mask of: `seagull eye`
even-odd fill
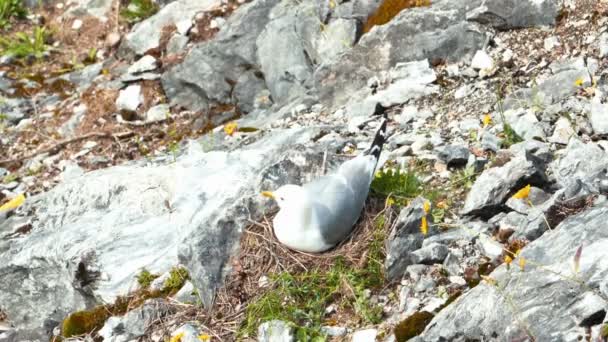
[[[285,199],[282,197],[280,197],[280,200],[283,201]]]

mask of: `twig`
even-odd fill
[[[134,135],[135,133],[131,131],[124,132],[116,133],[92,132],[87,134],[64,140],[58,142],[49,147],[40,149],[28,155],[16,158],[0,160],[0,166],[14,163],[19,162],[30,159],[38,155],[50,152],[64,147],[72,143],[91,138],[106,138],[121,139],[129,137]]]

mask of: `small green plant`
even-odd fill
[[[171,294],[175,293],[180,290],[186,281],[190,279],[189,273],[185,268],[179,267],[175,267],[171,269],[169,278],[164,281],[162,293]]]
[[[148,288],[154,279],[158,278],[158,276],[159,275],[150,273],[147,269],[144,268],[136,277],[138,282],[141,288]]]
[[[404,205],[409,200],[415,197],[421,193],[421,183],[415,172],[411,170],[403,171],[398,167],[394,169],[383,169],[377,172],[371,184],[371,189],[375,194],[387,197],[395,198],[399,204]]]
[[[23,19],[27,15],[27,11],[22,2],[22,0],[0,0],[0,29],[4,29],[10,27],[10,20],[13,18],[18,18]]]
[[[37,59],[41,59],[48,48],[46,42],[50,34],[45,27],[35,27],[31,35],[31,36],[23,32],[16,32],[13,38],[0,37],[0,52],[6,55],[10,55],[18,58],[22,58],[32,56]]]
[[[158,10],[158,5],[154,1],[150,0],[131,0],[125,9],[120,12],[121,16],[129,23],[135,23],[143,20],[155,14]]]
[[[341,256],[336,257],[332,266],[327,270],[314,269],[298,274],[293,274],[287,271],[269,275],[273,287],[249,303],[244,321],[238,333],[240,337],[247,336],[252,337],[261,323],[275,319],[286,321],[296,325],[296,341],[325,341],[320,329],[326,318],[325,310],[329,304],[333,304],[340,308],[351,309],[359,320],[366,324],[376,324],[381,321],[382,313],[382,307],[372,304],[369,300],[368,290],[376,289],[382,287],[384,280],[383,270],[384,250],[384,217],[379,217],[374,224],[374,229],[363,267],[351,265]]]

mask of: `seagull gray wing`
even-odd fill
[[[375,171],[376,161],[374,155],[361,155],[342,164],[335,173],[322,177],[310,183],[302,185],[308,196],[312,201],[312,220],[319,228],[324,239],[327,243],[334,244],[339,242],[349,234],[360,215],[369,192],[369,188]]]

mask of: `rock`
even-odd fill
[[[127,71],[130,74],[137,74],[149,71],[155,70],[158,66],[156,58],[150,55],[145,55],[129,67]]]
[[[608,32],[605,32],[600,35],[598,39],[599,53],[598,57],[603,58],[607,56],[608,56]]]
[[[471,62],[471,66],[472,68],[477,70],[490,69],[494,68],[494,62],[492,58],[483,50],[478,50],[475,54]]]
[[[258,342],[290,342],[295,340],[294,336],[293,327],[289,324],[283,321],[277,320],[272,320],[267,322],[262,323],[258,328]]]
[[[71,138],[74,136],[75,132],[79,125],[82,120],[86,114],[88,108],[83,104],[79,104],[81,105],[76,106],[73,111],[73,115],[63,124],[59,127],[58,132],[65,138]]]
[[[163,88],[172,106],[182,107],[195,111],[205,111],[213,106],[233,103],[231,96],[233,89],[240,89],[237,94],[251,94],[258,96],[267,89],[264,80],[255,75],[260,74],[256,53],[256,40],[266,25],[270,11],[279,0],[265,0],[248,3],[242,6],[228,18],[226,25],[216,36],[215,40],[195,46],[181,63],[165,72],[161,78]],[[256,99],[244,95],[237,104],[243,113],[255,105]],[[238,79],[248,81],[243,85],[239,84]],[[232,86],[227,80],[234,82]]]
[[[386,276],[390,281],[400,279],[403,275],[407,267],[412,264],[409,254],[422,247],[423,236],[420,230],[422,217],[425,216],[423,208],[423,204],[426,200],[422,198],[416,198],[405,208],[401,210],[394,229],[391,231],[387,240],[387,254],[385,262]],[[430,221],[430,216],[426,219]]]
[[[312,76],[312,67],[307,50],[303,45],[306,41],[302,39],[300,32],[305,29],[309,29],[310,25],[316,25],[317,29],[319,24],[313,24],[315,3],[303,2],[299,4],[283,3],[273,10],[271,16],[278,16],[269,22],[259,36],[256,42],[258,59],[267,84],[275,102],[284,103],[295,97],[299,97],[306,92],[305,82]]]
[[[483,0],[479,6],[469,11],[466,16],[467,20],[473,21],[488,25],[501,30],[546,25],[554,25],[560,8],[558,4],[551,0]]]
[[[428,245],[411,253],[410,255],[412,263],[419,264],[429,264],[442,263],[448,254],[449,250],[447,246],[439,243],[432,243]]]
[[[544,40],[544,49],[548,51],[555,49],[553,48],[560,45],[559,40],[556,36],[552,36],[547,38]]]
[[[179,291],[175,294],[174,299],[182,303],[186,303],[195,304],[200,300],[195,289],[193,285],[190,281],[186,281],[186,282]]]
[[[474,92],[475,89],[473,85],[465,84],[460,87],[454,92],[454,98],[458,100],[466,97],[470,95]]]
[[[503,248],[501,244],[493,240],[488,236],[484,234],[480,234],[476,241],[477,246],[480,250],[481,254],[487,257],[491,260],[495,260],[499,258],[503,252]]]
[[[111,32],[106,36],[105,45],[106,46],[111,48],[114,47],[120,43],[122,36],[117,32]]]
[[[92,83],[95,79],[101,72],[103,67],[103,63],[101,62],[85,66],[84,68],[62,75],[57,78],[52,78],[45,81],[45,83],[50,84],[54,82],[58,79],[62,79],[67,81],[77,88],[75,89],[80,92],[84,92],[88,88],[90,87]]]
[[[567,145],[571,138],[576,135],[576,133],[572,126],[572,125],[569,119],[565,117],[560,117],[556,122],[554,126],[554,130],[552,136],[548,138],[549,142],[562,145]]]
[[[483,217],[490,217],[494,215],[499,208],[503,206],[509,195],[513,193],[529,183],[543,182],[546,177],[543,171],[546,166],[536,157],[528,153],[521,153],[501,167],[496,167],[486,170],[478,177],[466,198],[462,212],[465,215],[479,215]]]
[[[608,256],[608,250],[604,247],[608,234],[605,228],[605,223],[608,218],[608,208],[603,204],[598,204],[584,212],[569,217],[553,230],[551,234],[546,234],[525,247],[520,255],[529,261],[522,270],[517,266],[512,265],[509,272],[504,265],[500,266],[489,275],[501,289],[514,289],[508,291],[508,300],[496,286],[488,284],[484,281],[437,314],[421,336],[423,341],[450,340],[458,339],[481,340],[495,339],[508,340],[529,336],[520,323],[524,321],[536,340],[553,340],[574,341],[584,333],[586,326],[600,324],[607,305],[605,275],[608,271],[608,265],[604,262]],[[574,274],[572,259],[580,245],[584,245],[578,275]],[[585,287],[573,286],[568,277],[580,277],[585,280]],[[523,308],[514,315],[511,307]],[[598,298],[597,293],[602,293],[602,299]],[[533,265],[543,265],[542,269]]]
[[[72,29],[74,30],[78,30],[82,27],[83,23],[82,20],[78,19],[77,19],[73,21],[72,25]]]
[[[167,54],[176,54],[180,52],[185,48],[189,41],[189,38],[186,36],[178,34],[176,34],[172,36],[167,45]]]
[[[192,1],[182,0],[178,0],[165,5],[159,12],[134,26],[130,33],[126,35],[121,45],[120,49],[124,51],[132,52],[138,55],[144,55],[146,52],[159,46],[162,28],[166,26],[187,20],[191,21],[196,13],[201,12],[208,11],[221,4],[221,0],[198,0]]]
[[[148,110],[145,115],[145,122],[148,123],[157,122],[165,120],[171,115],[169,105],[165,104],[161,104],[153,107]]]
[[[544,131],[532,109],[524,110],[526,109],[512,109],[505,111],[504,116],[506,121],[520,137],[526,140],[531,140],[536,139],[545,140],[546,136]]]
[[[429,290],[434,289],[436,285],[435,281],[431,278],[427,276],[425,276],[420,278],[417,282],[414,287],[414,291],[418,293],[425,292]]]
[[[357,37],[357,21],[352,19],[347,19],[339,18],[330,22],[323,31],[323,34],[318,35],[316,42],[316,48],[319,59],[318,64],[331,61],[352,47]]]
[[[352,342],[374,342],[376,341],[376,337],[378,333],[376,329],[368,329],[364,330],[360,330],[355,332],[352,337]]]
[[[596,98],[591,101],[590,122],[594,132],[597,135],[608,135],[608,104],[603,104]]]
[[[437,154],[438,158],[446,163],[448,167],[460,167],[466,165],[468,161],[470,153],[468,148],[464,146],[460,145],[449,145],[439,149]]]
[[[163,299],[147,299],[143,305],[128,312],[123,317],[110,317],[103,326],[99,333],[105,340],[112,341],[127,341],[139,338],[145,334],[146,330],[154,322],[171,312],[170,306]]]
[[[560,187],[565,187],[579,180],[591,184],[593,180],[598,178],[598,175],[602,174],[608,164],[608,153],[603,149],[594,143],[584,143],[574,136],[560,155],[562,156],[550,164],[550,168],[557,183]]]
[[[334,61],[320,66],[314,73],[314,80],[321,102],[331,108],[335,108],[346,103],[352,98],[361,98],[359,91],[364,88],[370,78],[398,63],[416,61],[441,59],[451,63],[470,57],[476,51],[481,48],[487,37],[475,24],[463,21],[466,4],[463,0],[455,2],[439,2],[430,7],[422,7],[415,10],[402,11],[387,24],[375,27],[369,32],[363,35],[357,44]]]
[[[116,106],[118,110],[132,111],[136,111],[136,110],[143,101],[143,94],[141,94],[141,86],[136,84],[128,86],[126,89],[121,90],[118,97],[116,101]]]
[[[185,20],[180,20],[175,23],[178,35],[179,34],[185,36],[189,33],[188,32],[192,26],[193,25],[192,20],[188,19],[183,19]]]
[[[322,333],[332,337],[341,337],[346,335],[349,331],[349,329],[345,327],[329,326],[323,326],[322,325],[321,330]]]
[[[481,147],[485,150],[496,152],[500,149],[501,143],[501,141],[497,136],[493,134],[488,131],[484,130],[481,134],[480,139],[481,137]]]
[[[74,0],[69,2],[71,5],[65,14],[70,16],[79,17],[88,14],[93,16],[101,20],[107,20],[106,16],[111,9],[113,1],[109,0]]]
[[[274,130],[270,133],[253,137],[243,150],[204,152],[202,145],[195,141],[186,146],[175,161],[172,155],[89,172],[75,177],[70,176],[47,192],[28,199],[25,210],[36,214],[30,233],[18,239],[0,240],[0,288],[0,300],[2,307],[18,330],[18,336],[46,336],[43,325],[46,320],[58,322],[69,313],[101,302],[112,303],[118,296],[127,294],[132,288],[134,277],[143,268],[159,275],[179,264],[185,265],[204,305],[208,306],[226,274],[225,264],[235,250],[240,234],[249,223],[250,218],[261,217],[262,197],[258,195],[261,189],[274,188],[281,184],[300,181],[319,174],[325,149],[337,141],[311,144],[319,150],[310,150],[303,146],[319,135],[322,129],[312,128]],[[335,169],[337,158],[328,153],[327,170]],[[27,285],[28,292],[21,291]]]
[[[510,212],[506,214],[506,216],[499,221],[499,229],[503,230],[510,229],[514,231],[510,238],[524,238],[530,241],[537,240],[545,231],[549,229],[546,223],[544,214],[540,209],[529,208],[527,216],[516,212]]]

